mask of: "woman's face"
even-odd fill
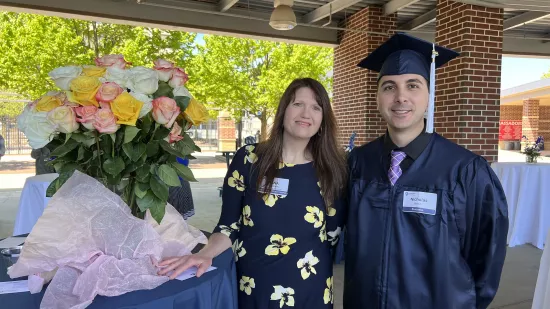
[[[302,87],[296,91],[294,100],[289,104],[285,111],[284,120],[284,134],[296,139],[309,139],[318,132],[323,119],[323,112],[322,108],[316,100],[314,92],[310,88]]]

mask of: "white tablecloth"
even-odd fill
[[[58,177],[58,174],[47,174],[39,175],[27,178],[21,194],[17,216],[15,222],[13,236],[30,233],[33,227],[43,212],[49,200],[46,196],[46,191],[50,183]]]
[[[532,305],[532,309],[550,309],[550,242],[545,247],[541,260],[537,281]],[[550,239],[550,229],[547,235],[547,239]]]
[[[493,163],[492,167],[497,175],[502,184],[508,202],[509,210],[509,217],[510,225],[508,235],[508,245],[511,247],[524,244],[529,243],[543,250],[547,232],[550,228],[550,164],[544,163],[529,164],[525,163]]]

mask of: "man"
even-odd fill
[[[508,230],[507,203],[500,183],[485,159],[433,132],[433,101],[435,69],[459,55],[455,52],[409,36],[398,33],[363,60],[358,66],[379,72],[377,101],[379,110],[388,125],[386,134],[370,143],[354,149],[350,155],[349,211],[347,221],[344,302],[344,309],[460,309],[487,308],[496,294],[506,253],[506,239]],[[433,48],[435,61],[430,69]],[[424,121],[425,111],[428,119]]]
[[[5,142],[3,137],[0,133],[0,161],[1,159],[5,154]]]

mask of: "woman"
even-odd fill
[[[172,279],[191,266],[198,266],[197,276],[201,276],[212,263],[212,259],[233,245],[237,263],[237,275],[239,282],[239,309],[281,308],[285,307],[304,308],[333,308],[331,247],[337,242],[345,212],[335,202],[343,189],[347,175],[345,161],[337,142],[336,123],[327,92],[319,82],[307,78],[293,81],[286,90],[280,101],[269,140],[257,145],[248,145],[238,150],[230,166],[224,182],[221,217],[208,244],[198,254],[165,260],[159,265],[167,267],[158,274],[164,275],[175,269]]]

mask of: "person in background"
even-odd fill
[[[180,187],[170,187],[169,192],[168,203],[172,205],[183,217],[186,220],[195,214],[194,205],[191,188],[189,181],[183,179],[179,177],[181,185]],[[177,158],[177,162],[188,167],[189,161],[188,159]]]
[[[233,245],[235,253],[239,291],[239,308],[246,309],[279,308],[319,309],[333,307],[333,289],[332,250],[338,241],[345,213],[336,201],[344,190],[347,173],[343,151],[338,144],[336,122],[326,90],[318,81],[307,78],[293,81],[282,96],[277,110],[269,140],[240,148],[232,161],[224,181],[221,217],[208,243],[199,253],[189,256],[168,258],[159,264],[165,268],[158,274],[174,278],[193,265],[198,267],[197,276],[201,276],[212,263],[212,259]]]
[[[6,151],[5,146],[5,141],[2,135],[0,133],[0,161],[3,156],[4,156]]]
[[[358,66],[379,72],[377,100],[379,111],[387,123],[386,134],[367,144],[353,149],[349,157],[350,175],[345,252],[344,309],[417,309],[486,309],[497,292],[506,253],[508,227],[507,202],[500,182],[485,159],[433,132],[435,69],[459,55],[455,52],[398,32],[361,62]]]

